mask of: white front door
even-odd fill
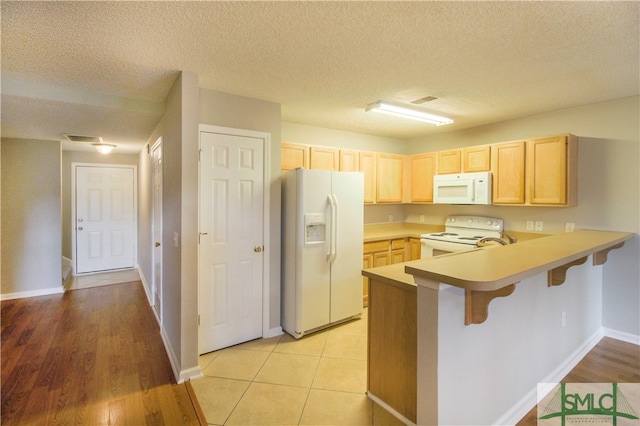
[[[261,138],[200,131],[201,158],[200,163],[199,242],[199,354],[205,353],[257,338],[262,336],[263,276],[263,237],[264,157],[265,141]]]
[[[162,202],[163,186],[162,147],[162,139],[158,139],[152,149],[152,216],[153,249],[152,274],[152,303],[160,323],[162,323],[162,243]]]
[[[84,273],[129,268],[134,266],[135,221],[134,208],[134,167],[75,166],[76,198],[75,203],[76,273]]]

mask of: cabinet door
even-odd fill
[[[364,276],[363,277],[363,306],[368,306],[369,283],[369,278]],[[373,254],[365,254],[363,257],[363,269],[367,269],[373,267]]]
[[[402,202],[403,170],[403,156],[399,155],[383,153],[378,153],[376,160],[376,166],[377,170],[376,177],[376,201],[383,203],[398,203]]]
[[[540,204],[563,205],[567,203],[567,139],[565,135],[545,138],[535,139],[528,141],[528,161],[527,168],[529,172],[528,178],[529,186],[529,202],[532,204]]]
[[[339,150],[335,148],[312,146],[310,149],[310,169],[317,169],[338,171],[339,167]]]
[[[525,141],[516,142],[493,145],[492,154],[493,194],[493,204],[522,204],[525,200]]]
[[[339,171],[359,171],[359,155],[358,151],[346,150],[339,150]]]
[[[437,170],[438,174],[461,173],[461,150],[456,148],[456,150],[440,151],[437,154]]]
[[[376,161],[375,153],[371,152],[359,152],[359,170],[364,172],[364,203],[374,203],[376,198]]]
[[[433,202],[433,180],[436,170],[436,153],[429,153],[411,156],[411,202]]]
[[[410,238],[409,241],[409,259],[407,260],[415,260],[420,259],[421,251],[421,243],[419,238]]]
[[[489,171],[491,166],[490,149],[490,145],[482,145],[484,146],[469,147],[462,149],[463,163],[463,172],[476,172]]]
[[[386,251],[384,252],[373,253],[373,267],[385,266],[391,264],[390,257],[390,251]]]
[[[281,145],[281,170],[292,170],[298,168],[309,168],[309,147],[305,145],[286,143],[284,141]]]

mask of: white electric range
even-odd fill
[[[426,258],[447,253],[465,251],[476,249],[478,241],[486,237],[502,238],[503,234],[503,219],[475,216],[449,216],[445,222],[445,231],[440,233],[421,234],[421,258]]]

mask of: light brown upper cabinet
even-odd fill
[[[351,150],[347,150],[339,149],[339,171],[359,171],[359,155],[358,151]]]
[[[437,152],[437,174],[443,174],[460,173],[462,169],[461,168],[461,150],[459,149],[452,150],[442,151]]]
[[[419,154],[411,156],[411,202],[433,202],[433,180],[436,170],[436,153],[428,153],[424,154]]]
[[[462,149],[462,170],[465,172],[477,172],[490,171],[491,167],[491,156],[490,158],[491,148],[488,144],[479,146],[467,147]]]
[[[375,203],[376,199],[376,156],[374,152],[370,152],[360,151],[358,161],[359,170],[364,173],[364,203]]]
[[[493,204],[521,204],[525,202],[525,154],[526,143],[523,141],[503,143],[493,145],[492,153],[493,195]]]
[[[382,153],[378,153],[376,157],[376,201],[379,203],[401,203],[403,200],[403,169],[404,157],[401,155]]]
[[[339,149],[326,147],[314,146],[310,146],[310,169],[317,169],[337,171],[339,170]]]
[[[573,135],[566,134],[557,136],[538,138],[527,141],[527,170],[528,192],[528,203],[536,205],[559,205],[572,206],[577,203],[577,138]]]
[[[281,147],[281,170],[292,170],[298,168],[309,168],[309,146],[305,145],[282,142]]]

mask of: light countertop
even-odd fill
[[[496,290],[531,276],[568,264],[591,254],[606,251],[636,235],[628,232],[584,230],[578,230],[574,232],[548,235],[517,234],[519,242],[507,246],[497,245],[475,250],[448,254],[431,258],[367,269],[361,272],[364,276],[393,285],[402,286],[416,286],[414,276],[471,290],[486,291]]]
[[[424,260],[406,265],[405,270],[408,274],[436,282],[449,284],[471,290],[484,291],[496,290],[537,274],[563,266],[589,255],[607,250],[633,237],[635,233],[610,231],[578,230],[574,232],[556,234],[545,237],[520,242],[506,246],[496,245],[477,250],[455,253]]]

